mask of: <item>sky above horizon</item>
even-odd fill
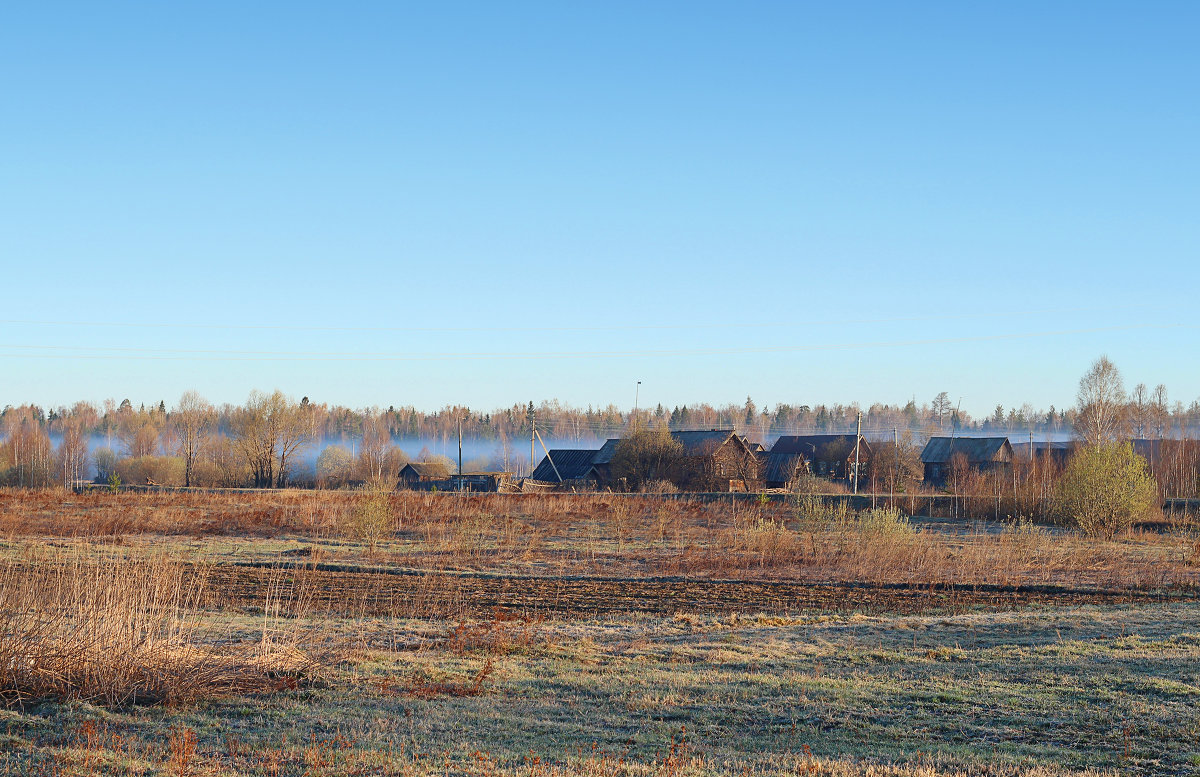
[[[1070,406],[1087,365],[1106,353],[1133,383],[1166,384],[1174,401],[1200,398],[1196,353],[1200,180],[1200,6],[1193,3],[438,3],[110,3],[11,4],[0,11],[0,267],[0,404],[56,405],[114,397],[169,404],[190,388],[217,402],[241,402],[253,388],[349,406],[495,407],[552,398],[575,405],[631,407],[639,379],[641,406],[756,401],[757,405],[927,401],[943,390],[975,416],[1000,405]]]

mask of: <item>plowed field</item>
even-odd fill
[[[498,609],[526,613],[597,615],[634,612],[655,614],[692,613],[795,613],[835,612],[892,613],[962,612],[973,609],[1010,609],[1033,605],[1067,606],[1174,600],[1196,598],[1196,591],[1113,591],[1031,586],[932,586],[856,584],[818,584],[794,581],[752,581],[667,578],[540,577],[431,572],[362,570],[321,566],[282,570],[270,567],[223,565],[213,568],[208,582],[213,604],[252,609],[262,604],[265,590],[272,584],[297,582],[311,597],[314,610],[353,615],[487,614]]]

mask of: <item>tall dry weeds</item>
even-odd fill
[[[12,707],[45,700],[80,700],[118,707],[140,704],[176,704],[230,692],[268,689],[277,685],[281,676],[293,676],[312,668],[312,660],[293,639],[281,639],[279,629],[264,630],[262,639],[248,642],[231,640],[229,633],[215,632],[203,609],[206,581],[206,568],[160,555],[130,560],[112,553],[77,550],[40,550],[0,561],[0,701]],[[277,601],[271,612],[278,618],[280,607]]]

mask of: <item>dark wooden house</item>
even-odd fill
[[[932,437],[921,453],[925,483],[944,487],[950,477],[956,461],[960,461],[966,467],[977,472],[1011,472],[1013,457],[1013,448],[1007,437]]]
[[[409,462],[400,470],[399,477],[400,485],[409,488],[421,489],[423,484],[429,484],[444,480],[447,476],[444,464],[429,462]]]
[[[599,450],[595,451],[591,462],[593,474],[596,479],[598,487],[604,488],[612,485],[611,463],[616,451],[617,446],[620,442],[620,438],[609,438]]]
[[[757,489],[761,483],[759,459],[749,447],[744,439],[732,430],[710,430],[706,431],[671,431],[671,437],[682,445],[683,460],[679,471],[674,479],[679,487],[685,490],[706,491],[745,491]]]
[[[836,480],[851,480],[854,473],[856,435],[824,435],[781,436],[771,448],[770,454],[802,455],[808,462],[811,475]],[[858,482],[863,482],[868,475],[871,457],[871,447],[864,438],[857,437]]]

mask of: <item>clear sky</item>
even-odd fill
[[[1200,283],[1200,4],[1192,2],[688,3],[129,3],[7,3],[0,15],[0,404],[126,397],[150,403],[195,388],[215,402],[242,401],[253,387],[352,406],[462,403],[481,408],[552,397],[577,405],[631,404],[637,379],[643,404],[721,403],[926,402],[943,389],[977,415],[999,404],[1069,405],[1088,362],[1106,352],[1133,382],[1166,383],[1174,400],[1200,397],[1195,297]]]

